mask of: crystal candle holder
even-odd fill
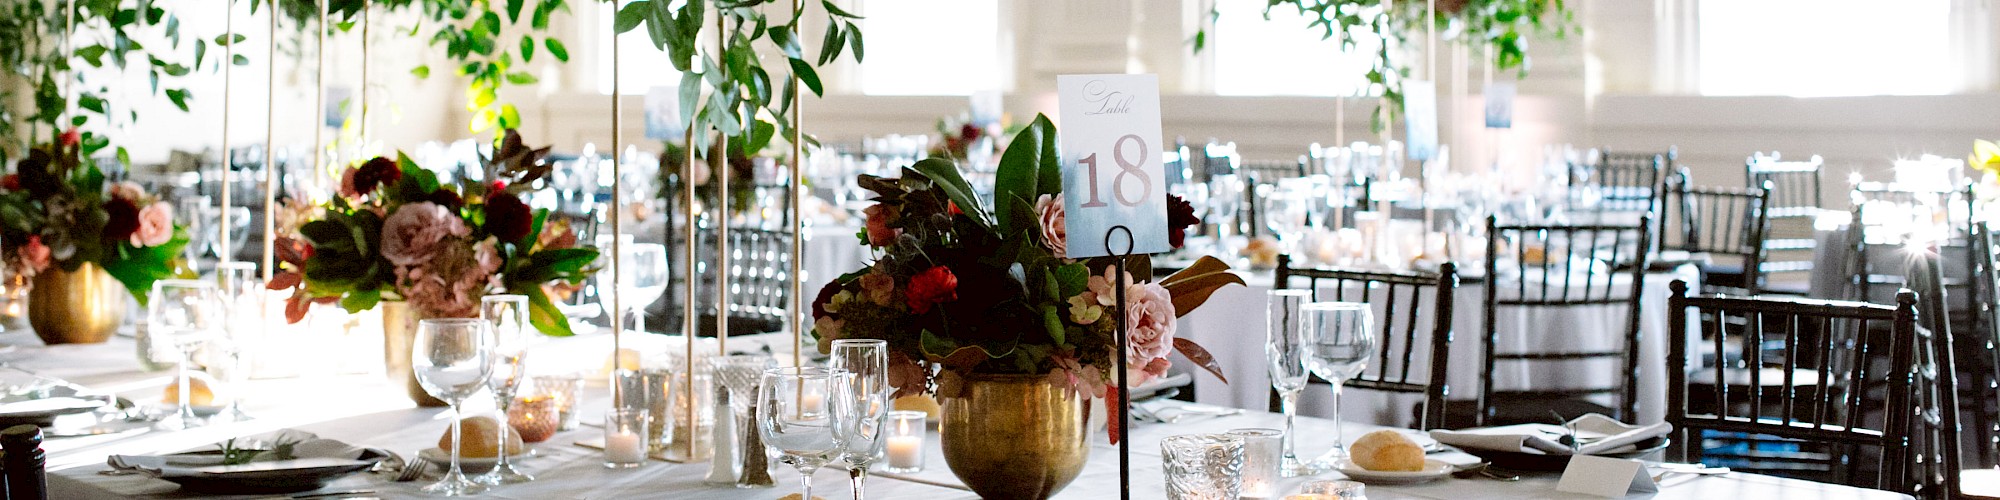
[[[634,468],[644,465],[647,455],[650,420],[650,413],[644,409],[621,408],[612,410],[606,414],[604,441],[605,463],[606,468]]]
[[[508,409],[508,423],[517,431],[524,442],[535,443],[546,441],[558,431],[561,423],[561,417],[556,398],[545,394],[534,394],[515,398],[514,402]]]
[[[1240,473],[1243,463],[1243,438],[1226,434],[1193,434],[1167,437],[1161,444],[1167,495],[1169,500],[1232,500],[1240,497],[1242,483]]]
[[[923,470],[925,442],[927,435],[926,419],[927,413],[920,411],[890,411],[888,415],[887,429],[888,433],[885,439],[885,470],[897,473],[911,473]]]
[[[1280,442],[1284,433],[1276,429],[1259,428],[1234,429],[1227,434],[1243,439],[1243,460],[1241,470],[1241,496],[1245,498],[1269,498],[1276,495],[1276,483],[1279,479]]]
[[[563,431],[574,430],[579,427],[575,412],[576,392],[582,381],[581,376],[576,374],[566,374],[562,375],[548,375],[536,376],[531,379],[535,392],[549,397],[557,415],[557,430]]]

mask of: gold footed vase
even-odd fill
[[[378,306],[382,314],[384,341],[384,357],[386,373],[391,384],[402,384],[409,398],[421,407],[446,407],[447,403],[430,395],[416,379],[412,364],[412,346],[419,319],[404,301],[382,301]]]
[[[46,344],[103,343],[114,334],[126,316],[126,287],[94,263],[86,263],[73,272],[52,267],[37,275],[28,294],[28,318],[31,328]]]
[[[1044,375],[974,375],[966,378],[961,395],[943,395],[940,430],[945,461],[955,475],[973,491],[988,500],[1047,499],[1080,475],[1089,453],[1083,399],[1053,386]]]

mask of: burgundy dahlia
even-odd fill
[[[384,157],[377,157],[366,162],[358,168],[354,175],[354,189],[356,194],[366,195],[372,192],[379,186],[392,185],[400,181],[402,177],[402,172],[395,161]]]
[[[529,234],[533,220],[532,210],[521,200],[512,194],[498,193],[487,198],[484,207],[486,216],[485,225],[489,233],[506,242],[518,242]]]

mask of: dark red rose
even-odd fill
[[[962,142],[969,143],[981,137],[983,131],[978,127],[973,124],[968,123],[961,126],[959,135]]]
[[[438,189],[425,197],[424,200],[447,208],[455,212],[463,206],[464,202],[462,197],[455,192],[445,189]]]
[[[912,277],[906,292],[906,303],[915,314],[926,314],[933,305],[956,300],[957,278],[948,267],[935,266]]]
[[[64,131],[60,137],[61,145],[66,147],[75,146],[80,142],[80,132],[76,127],[71,127]]]
[[[383,157],[377,157],[364,163],[354,174],[354,191],[360,195],[367,195],[373,191],[379,186],[392,185],[400,181],[402,177],[402,173],[396,161]]]
[[[0,177],[0,190],[5,190],[12,191],[19,190],[21,187],[19,176],[18,174],[9,174],[2,177]]]
[[[1195,216],[1193,208],[1190,203],[1178,196],[1169,194],[1168,199],[1168,224],[1170,244],[1177,249],[1183,246],[1187,229],[1193,225],[1201,223],[1201,219]]]
[[[131,200],[113,197],[106,202],[104,207],[109,217],[108,221],[104,227],[103,235],[109,241],[126,241],[139,227],[139,209]]]
[[[487,198],[484,207],[486,216],[485,225],[489,233],[503,241],[510,242],[519,241],[530,233],[533,217],[532,210],[515,195],[500,193]]]

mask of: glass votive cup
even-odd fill
[[[1359,482],[1346,480],[1319,480],[1305,483],[1300,490],[1300,495],[1310,495],[1310,498],[1336,500],[1365,499],[1365,484]]]
[[[1241,496],[1245,498],[1269,498],[1276,495],[1276,483],[1279,478],[1279,464],[1281,449],[1282,430],[1265,428],[1246,428],[1233,430],[1227,433],[1243,440],[1243,460],[1241,470]]]
[[[576,415],[576,393],[583,379],[580,374],[570,374],[534,376],[531,381],[534,387],[534,391],[551,398],[558,416],[557,430],[565,431],[578,429],[579,425]]]
[[[885,470],[897,473],[909,473],[921,471],[924,466],[924,452],[927,429],[926,423],[927,413],[920,411],[890,411],[887,416],[888,420],[887,425],[888,434],[885,439],[884,450],[886,457]]]
[[[648,451],[648,429],[651,420],[649,411],[645,409],[621,408],[614,408],[606,414],[604,439],[605,467],[617,469],[640,467],[646,463]]]
[[[671,404],[674,390],[678,387],[676,374],[664,368],[648,368],[637,370],[618,369],[613,375],[614,388],[622,399],[616,408],[630,410],[646,410],[651,417],[647,428],[649,452],[663,453],[677,437],[675,425],[681,415],[674,411],[682,406]]]
[[[561,423],[557,402],[554,397],[544,394],[530,394],[517,397],[507,410],[509,423],[519,435],[524,442],[535,443],[546,441],[557,432]]]
[[[1226,434],[1194,434],[1168,437],[1161,442],[1167,497],[1171,500],[1223,500],[1240,498],[1242,483],[1240,473],[1243,462],[1243,438]]]

